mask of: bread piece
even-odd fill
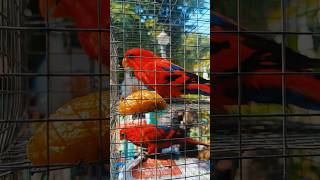
[[[167,105],[165,101],[160,95],[155,92],[150,91],[146,90],[139,90],[134,92],[129,95],[124,99],[121,100],[119,106],[119,113],[122,115],[129,115],[131,114],[151,112],[159,110],[163,110],[167,108]]]

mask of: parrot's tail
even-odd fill
[[[310,67],[308,68],[319,68],[320,66],[320,59],[316,58],[309,58],[309,61],[304,62]]]
[[[210,96],[210,85],[202,84],[189,84],[186,90],[186,93],[193,94],[198,94],[198,93],[205,96]]]
[[[187,137],[189,138],[183,139],[178,140],[180,141],[180,143],[184,144],[186,141],[186,145],[196,145],[211,146],[209,144],[198,141],[192,138],[191,138]]]
[[[288,77],[287,78],[287,86],[288,90],[292,92],[293,95],[289,96],[288,97],[288,103],[291,103],[304,108],[311,109],[319,110],[320,106],[320,93],[319,95],[320,87],[320,79],[318,79],[318,77],[311,75],[293,75]]]
[[[298,60],[293,60],[293,61],[288,63],[287,67],[290,68],[291,65],[295,67],[297,67],[303,69],[304,71],[308,69],[316,69],[320,68],[320,59],[316,58],[310,58],[306,56],[299,54],[298,53],[298,58],[296,58]],[[291,58],[290,60],[293,59],[295,58]]]
[[[200,94],[206,96],[210,96],[210,80],[205,79],[192,73],[185,72],[190,79],[186,81],[187,86],[186,89],[186,93],[191,94]]]

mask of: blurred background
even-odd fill
[[[215,42],[224,39],[234,45],[233,55],[213,55],[212,76],[214,87],[219,92],[213,95],[214,107],[212,128],[214,166],[216,170],[213,179],[319,179],[319,139],[319,116],[320,104],[317,97],[309,94],[318,94],[320,81],[319,76],[319,30],[320,26],[319,21],[319,1],[286,0],[288,1],[274,0],[253,1],[249,0],[227,0],[223,1],[212,1],[211,6],[214,12],[225,16],[224,20],[234,26],[223,26],[222,22],[214,19],[211,28],[211,40]],[[254,60],[258,60],[260,53],[265,53],[265,61],[260,64],[251,64],[244,58],[248,51],[247,47],[251,47],[256,56]],[[223,70],[219,69],[229,57],[230,62],[235,64],[235,68],[231,70]],[[316,63],[305,69],[302,67],[312,61]],[[218,46],[212,43],[213,49]],[[211,18],[219,16],[212,14]],[[299,53],[293,56],[291,52]],[[264,84],[269,79],[270,83]]]
[[[109,8],[106,0],[97,1],[69,0],[56,1],[52,0],[0,0],[0,33],[1,85],[0,104],[1,114],[0,137],[1,141],[0,160],[0,176],[4,179],[99,179],[108,177],[109,161],[107,157],[109,149],[109,62],[109,33],[107,33]]]

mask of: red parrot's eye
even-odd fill
[[[120,137],[124,139],[125,138],[125,134],[123,132],[122,134],[121,132]]]

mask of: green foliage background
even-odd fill
[[[171,58],[175,63],[186,67],[187,70],[191,71],[195,69],[194,65],[199,64],[198,60],[205,59],[209,62],[209,53],[210,49],[209,34],[209,28],[207,34],[196,33],[190,29],[196,29],[195,25],[191,25],[187,23],[193,15],[203,13],[209,7],[206,7],[207,0],[176,0],[174,5],[168,4],[169,0],[159,1],[154,2],[153,0],[136,0],[132,1],[111,1],[111,19],[112,29],[117,45],[119,58],[121,58],[126,50],[135,47],[139,47],[153,51],[159,54],[160,48],[156,38],[163,29],[171,38],[171,45],[168,45],[166,50],[168,58]],[[165,8],[172,9],[169,11]],[[210,71],[208,67],[206,71]]]

